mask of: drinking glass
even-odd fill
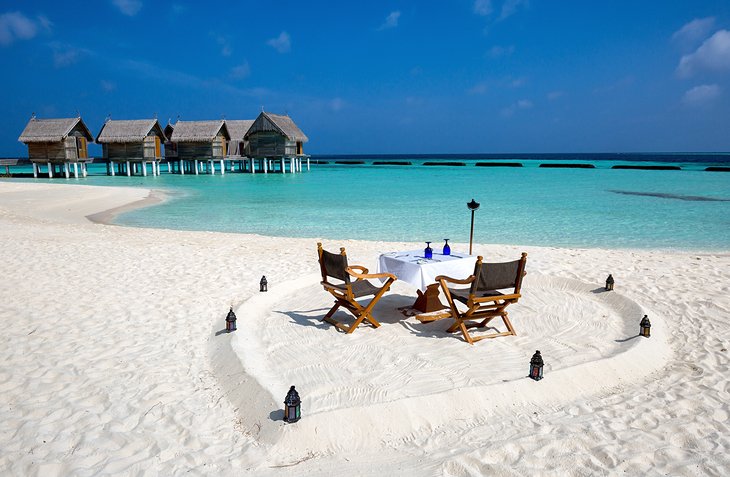
[[[445,240],[445,244],[443,247],[443,255],[447,255],[446,256],[450,255],[451,251],[451,249],[448,243],[449,239],[443,239]]]
[[[430,246],[430,242],[427,241],[426,243],[427,245],[425,249],[424,250],[424,257],[427,259],[432,259],[433,250],[432,249]]]

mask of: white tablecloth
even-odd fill
[[[425,259],[424,249],[411,251],[391,252],[380,255],[378,263],[378,272],[390,272],[400,279],[424,291],[427,286],[436,282],[435,276],[444,275],[459,279],[464,279],[473,274],[476,258],[465,253],[453,252],[450,256],[443,255],[434,251],[432,259]]]

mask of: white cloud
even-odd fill
[[[562,91],[552,91],[547,94],[547,99],[551,101],[557,100],[558,99],[563,96],[564,96],[564,92]]]
[[[401,12],[399,11],[392,11],[386,18],[383,24],[379,28],[379,30],[389,29],[390,28],[394,28],[398,26],[399,16],[400,18]]]
[[[100,82],[100,86],[102,90],[106,92],[110,92],[115,90],[117,86],[114,82],[106,80],[101,80]]]
[[[133,16],[137,14],[140,10],[144,4],[139,0],[112,0],[112,3],[119,9],[122,14],[129,16]]]
[[[715,17],[707,17],[700,19],[694,19],[684,25],[672,35],[672,40],[684,46],[695,46],[700,41],[707,38],[707,37],[714,27],[715,21]]]
[[[491,58],[498,58],[504,56],[509,56],[514,53],[515,49],[514,45],[504,46],[494,46],[487,51],[487,56]]]
[[[682,100],[682,103],[688,106],[694,107],[707,105],[719,96],[721,92],[720,87],[716,84],[712,84],[710,85],[702,85],[694,87],[684,93]]]
[[[475,0],[473,6],[473,11],[478,15],[484,16],[488,16],[493,10],[491,0]]]
[[[488,87],[486,83],[485,82],[476,83],[473,87],[468,90],[468,93],[474,95],[481,95],[486,93],[488,89]]]
[[[289,34],[285,31],[282,31],[278,37],[270,39],[267,42],[268,45],[272,47],[280,53],[286,53],[290,51],[291,47],[291,42]]]
[[[39,15],[37,18],[39,23],[43,29],[47,30],[45,31],[50,31],[53,24],[47,17],[43,15]]]
[[[35,37],[38,31],[38,26],[35,21],[30,19],[20,12],[9,12],[4,14],[0,15],[0,45],[6,46],[11,44],[17,39],[27,40]]]
[[[520,7],[526,7],[530,4],[528,0],[507,0],[503,3],[499,20],[503,20],[507,18],[517,12]]]
[[[700,71],[717,71],[730,70],[730,31],[726,30],[719,30],[706,40],[702,44],[697,50],[690,54],[682,56],[676,71],[679,76],[684,78],[689,77]]]
[[[523,77],[518,77],[520,78],[514,78],[509,80],[507,85],[513,88],[518,88],[524,86],[527,82],[527,78]]]
[[[56,68],[62,68],[70,66],[78,62],[85,56],[93,55],[93,52],[87,49],[74,47],[70,45],[53,41],[49,45],[53,51],[53,63]]]
[[[230,75],[233,79],[243,79],[249,76],[251,71],[249,64],[246,60],[245,62],[232,68]]]
[[[338,97],[335,97],[337,98],[333,98],[329,103],[329,106],[331,110],[336,112],[341,110],[345,105],[345,101]]]
[[[511,105],[507,107],[502,109],[501,114],[506,117],[513,116],[516,111],[521,110],[525,110],[532,109],[533,105],[532,101],[525,99],[521,99]]]
[[[222,56],[230,56],[232,53],[232,48],[230,42],[228,38],[220,35],[216,36],[214,35],[217,43],[221,46],[221,52],[220,52]]]

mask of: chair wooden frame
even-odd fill
[[[372,312],[374,306],[389,289],[393,282],[398,279],[392,273],[381,273],[371,274],[368,269],[363,266],[357,265],[345,266],[344,273],[337,273],[341,276],[332,275],[332,270],[327,271],[323,257],[325,253],[321,243],[318,243],[318,255],[322,278],[321,284],[335,299],[334,305],[327,313],[322,320],[331,324],[350,335],[365,319],[376,329],[381,324],[373,317]],[[370,285],[368,293],[358,293],[353,288],[353,284],[348,278],[355,278],[355,288],[357,283],[370,279],[387,279],[380,288]],[[354,324],[348,326],[332,318],[334,314],[341,306],[355,317]],[[370,302],[365,305],[358,303],[357,298],[374,295]],[[341,246],[339,255],[343,258],[343,263],[347,265],[347,258],[345,248]],[[341,278],[344,283],[340,284],[332,283],[329,278]]]
[[[517,302],[521,296],[521,286],[525,271],[527,253],[522,253],[516,269],[516,276],[509,286],[498,287],[504,289],[514,287],[511,294],[503,294],[495,290],[478,290],[479,276],[485,269],[488,276],[490,265],[508,265],[508,263],[502,264],[482,264],[483,257],[478,255],[474,274],[465,279],[457,279],[442,275],[435,278],[440,284],[450,309],[450,317],[454,319],[454,323],[445,331],[450,332],[461,331],[466,341],[470,344],[485,339],[516,334],[505,309],[511,304]],[[484,328],[494,317],[501,317],[508,331],[478,336],[471,336],[468,330],[472,328]],[[461,312],[457,307],[448,284],[471,285],[466,303],[467,309]]]

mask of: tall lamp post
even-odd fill
[[[471,210],[471,223],[470,234],[469,253],[471,256],[472,252],[473,233],[474,227],[474,216],[475,212],[481,205],[473,199],[467,204],[468,209]]]

